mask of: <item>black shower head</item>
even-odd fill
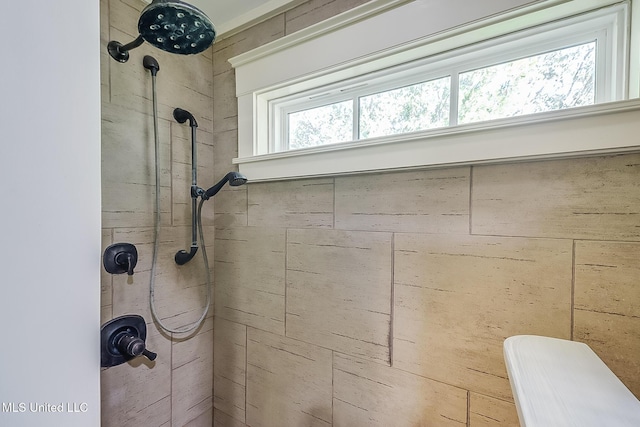
[[[185,123],[188,119],[189,121],[189,125],[192,127],[196,127],[198,126],[197,122],[192,114],[186,110],[179,108],[175,108],[173,112],[173,116],[176,121],[180,123]]]
[[[229,172],[225,177],[216,184],[207,190],[205,192],[202,196],[202,200],[207,200],[211,197],[215,196],[228,181],[230,186],[241,186],[247,182],[247,178],[243,175],[238,172]]]
[[[206,14],[196,7],[179,0],[155,0],[144,8],[138,22],[139,37],[131,43],[124,45],[116,41],[109,41],[108,49],[111,56],[120,62],[126,62],[129,56],[128,51],[141,45],[144,40],[162,50],[172,53],[187,55],[200,53],[210,47],[216,36],[214,26]]]

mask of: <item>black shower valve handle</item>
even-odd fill
[[[157,353],[152,352],[146,349],[142,352],[143,357],[144,356],[151,361],[154,361],[157,357]]]
[[[117,346],[120,352],[128,356],[133,357],[146,356],[151,362],[157,358],[157,353],[152,352],[146,349],[145,342],[139,337],[135,336],[131,334],[126,334],[118,340]]]
[[[135,265],[133,262],[133,255],[129,252],[122,252],[117,254],[115,259],[117,264],[123,267],[126,271],[129,276],[133,276],[134,272],[133,270]]]

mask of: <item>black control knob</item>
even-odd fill
[[[146,349],[145,342],[140,338],[125,332],[118,340],[116,344],[121,353],[133,357],[144,356],[152,361],[156,359],[157,355],[156,353],[151,352]]]

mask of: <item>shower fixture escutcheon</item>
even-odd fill
[[[146,349],[146,323],[143,317],[136,315],[125,315],[113,319],[101,326],[101,367],[110,367],[119,365],[142,355],[152,362],[156,359],[157,354]]]
[[[119,62],[125,63],[129,58],[129,51],[142,45],[145,41],[161,50],[177,54],[188,55],[200,53],[212,45],[217,35],[213,24],[206,14],[196,7],[179,0],[154,0],[142,10],[138,23],[138,37],[131,42],[124,45],[117,41],[110,41],[107,46],[110,56]]]
[[[134,273],[134,269],[137,264],[138,258],[138,253],[136,248],[133,244],[127,243],[115,243],[106,248],[103,255],[103,266],[108,273],[115,274],[127,273],[131,277]]]

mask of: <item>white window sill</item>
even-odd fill
[[[635,99],[564,110],[549,112],[472,124],[462,125],[387,138],[379,138],[234,159],[234,163],[239,165],[239,170],[253,182],[262,181],[391,170],[457,166],[538,159],[563,158],[590,155],[620,153],[640,150],[640,100]]]

